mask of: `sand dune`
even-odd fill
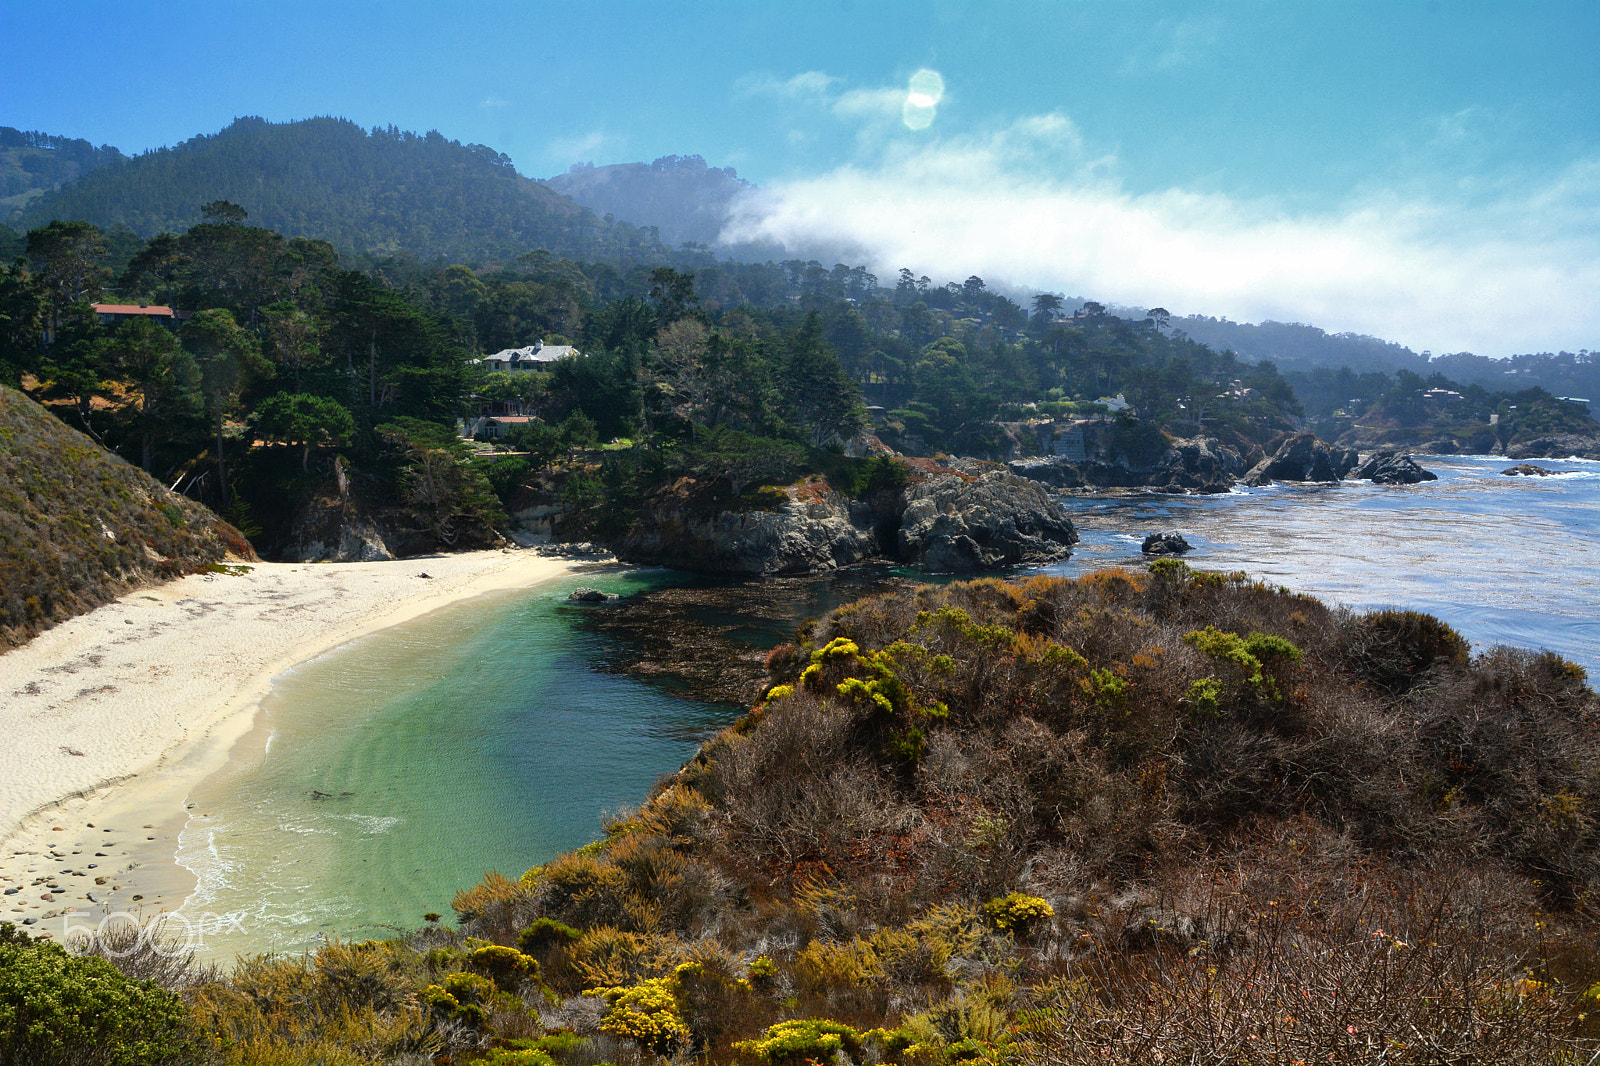
[[[582,564],[517,550],[476,552],[379,563],[337,564],[252,564],[235,572],[197,575],[138,592],[54,628],[22,647],[0,655],[0,899],[0,920],[34,924],[75,908],[128,903],[132,869],[162,850],[183,819],[183,798],[194,783],[219,766],[233,740],[245,732],[274,675],[350,640],[486,591],[529,586],[572,572]],[[145,884],[138,903],[177,906],[182,874],[172,867]]]

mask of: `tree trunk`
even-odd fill
[[[229,494],[226,476],[223,440],[223,416],[219,406],[216,419],[217,464],[219,479],[219,489],[222,506],[227,507],[229,503]]]

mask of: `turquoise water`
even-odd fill
[[[451,896],[492,868],[511,875],[597,837],[603,811],[642,800],[657,777],[678,768],[704,736],[732,719],[739,708],[690,702],[668,684],[648,684],[596,668],[628,661],[631,648],[564,603],[566,591],[581,583],[627,593],[691,581],[681,574],[612,570],[461,604],[339,649],[282,676],[228,768],[197,788],[178,856],[201,883],[181,913],[206,931],[207,954],[303,949],[327,935],[370,936],[416,927],[425,912],[449,913]],[[1138,544],[1148,532],[1177,528],[1196,546],[1192,566],[1239,571],[1354,607],[1400,606],[1436,613],[1481,648],[1498,643],[1556,650],[1600,677],[1600,462],[1540,461],[1561,475],[1540,479],[1501,477],[1506,460],[1487,457],[1428,457],[1439,481],[1408,487],[1279,485],[1220,496],[1069,496],[1064,501],[1083,538],[1072,558],[1048,570],[1071,575],[1109,565],[1143,566]],[[806,615],[870,591],[880,576],[858,569],[847,574],[749,585],[748,610],[687,607],[681,616],[724,628],[726,639],[769,648]]]
[[[664,573],[610,571],[473,600],[359,641],[299,667],[277,681],[252,734],[236,748],[228,767],[196,789],[177,857],[200,882],[181,913],[205,933],[207,954],[227,956],[240,951],[295,951],[319,943],[323,934],[366,937],[418,926],[427,911],[449,915],[451,896],[492,868],[515,877],[528,867],[598,837],[602,812],[642,800],[657,777],[681,765],[707,733],[730,720],[735,709],[684,701],[659,688],[592,668],[624,650],[569,625],[565,592],[581,583],[625,593],[675,579]]]

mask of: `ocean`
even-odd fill
[[[180,913],[209,957],[312,948],[325,937],[393,936],[436,912],[450,921],[450,897],[493,869],[510,876],[598,837],[605,814],[642,800],[658,777],[676,770],[703,738],[738,715],[739,704],[697,702],[670,678],[644,680],[613,670],[634,653],[626,639],[594,627],[564,597],[579,583],[642,595],[694,581],[674,572],[616,569],[463,603],[340,648],[282,675],[226,768],[196,788],[176,858],[199,882]],[[1356,608],[1397,606],[1437,614],[1480,649],[1499,643],[1554,650],[1591,671],[1600,667],[1600,462],[1540,460],[1557,474],[1546,478],[1503,477],[1508,461],[1492,457],[1425,457],[1439,480],[1413,486],[1279,485],[1205,497],[1141,493],[1063,497],[1082,539],[1071,558],[1045,570],[1070,575],[1114,565],[1141,566],[1140,542],[1146,534],[1175,528],[1196,547],[1187,560],[1196,568],[1236,571]],[[856,573],[815,578],[800,597],[752,596],[749,610],[716,608],[732,640],[768,647],[809,614],[871,587]]]

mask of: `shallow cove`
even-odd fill
[[[190,819],[180,835],[177,859],[199,883],[179,912],[178,925],[204,937],[204,955],[300,950],[320,943],[323,935],[362,938],[418,926],[427,912],[449,913],[451,896],[493,868],[514,877],[529,866],[596,838],[603,811],[641,800],[659,775],[683,763],[703,737],[736,714],[734,707],[688,702],[646,682],[593,669],[624,651],[613,641],[570,624],[565,594],[580,583],[624,593],[676,580],[676,574],[615,570],[550,582],[528,590],[481,597],[340,648],[282,675],[226,767],[190,793]]]

